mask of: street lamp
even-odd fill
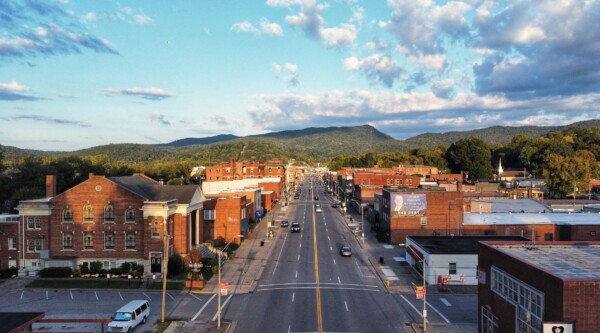
[[[165,319],[165,313],[166,293],[167,277],[168,269],[169,247],[169,239],[170,239],[168,231],[168,224],[169,220],[168,216],[163,217],[164,231],[164,249],[165,257],[163,261],[163,281],[162,296],[161,319],[161,323],[164,323]]]
[[[368,205],[364,203],[362,203],[360,204],[361,210],[361,216],[362,232],[362,236],[363,244],[365,240],[364,231],[364,208]]]
[[[218,322],[218,329],[220,329],[221,325],[221,254],[218,254],[218,308],[217,312]],[[243,235],[236,235],[229,241],[221,251],[225,252],[228,247],[233,241],[234,239],[238,238],[242,238],[245,236]]]

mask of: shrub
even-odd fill
[[[73,270],[71,268],[67,267],[48,267],[50,268],[45,268],[39,271],[38,274],[40,277],[47,278],[56,278],[69,277],[73,274]]]
[[[87,275],[91,273],[90,269],[89,269],[88,265],[79,265],[81,274],[83,275]]]
[[[171,276],[176,276],[180,274],[180,273],[184,271],[184,260],[181,255],[175,254],[177,255],[174,255],[169,258],[168,267],[168,275]]]
[[[90,263],[90,273],[93,274],[97,274],[101,273],[103,265],[102,262],[98,261],[95,261]],[[105,275],[105,272],[104,273]]]
[[[18,275],[18,271],[16,267],[10,267],[12,268],[0,270],[0,278],[10,278]]]

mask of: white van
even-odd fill
[[[150,307],[148,301],[144,300],[134,300],[125,305],[115,312],[115,314],[111,317],[112,321],[108,325],[108,332],[124,332],[131,333],[135,327],[142,323],[145,323],[150,315]]]

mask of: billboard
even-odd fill
[[[391,216],[394,217],[423,216],[426,212],[426,194],[390,194],[391,206]]]

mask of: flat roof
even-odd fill
[[[487,244],[487,245],[501,252],[516,258],[521,261],[559,278],[564,279],[600,279],[600,243],[591,244],[575,243],[547,243],[535,244],[528,242],[526,243],[498,244]]]
[[[537,213],[545,211],[550,211],[551,209],[542,202],[532,199],[526,198],[524,199],[519,199],[515,200],[511,199],[482,199],[472,200],[472,206],[478,203],[487,203],[491,204],[492,212],[499,213],[509,213],[507,212],[519,213],[523,212],[528,213]]]
[[[600,214],[588,212],[581,213],[464,213],[464,225],[478,225],[482,226],[491,225],[524,225],[541,224],[564,225],[600,225]]]
[[[0,333],[10,332],[16,329],[25,329],[34,322],[38,320],[43,318],[45,314],[44,312],[0,312],[0,323],[2,323],[0,329]]]
[[[478,252],[478,242],[483,241],[528,241],[528,239],[520,236],[502,236],[494,235],[486,236],[483,235],[479,236],[408,236],[410,239],[426,252],[430,254],[455,254],[476,255]]]

